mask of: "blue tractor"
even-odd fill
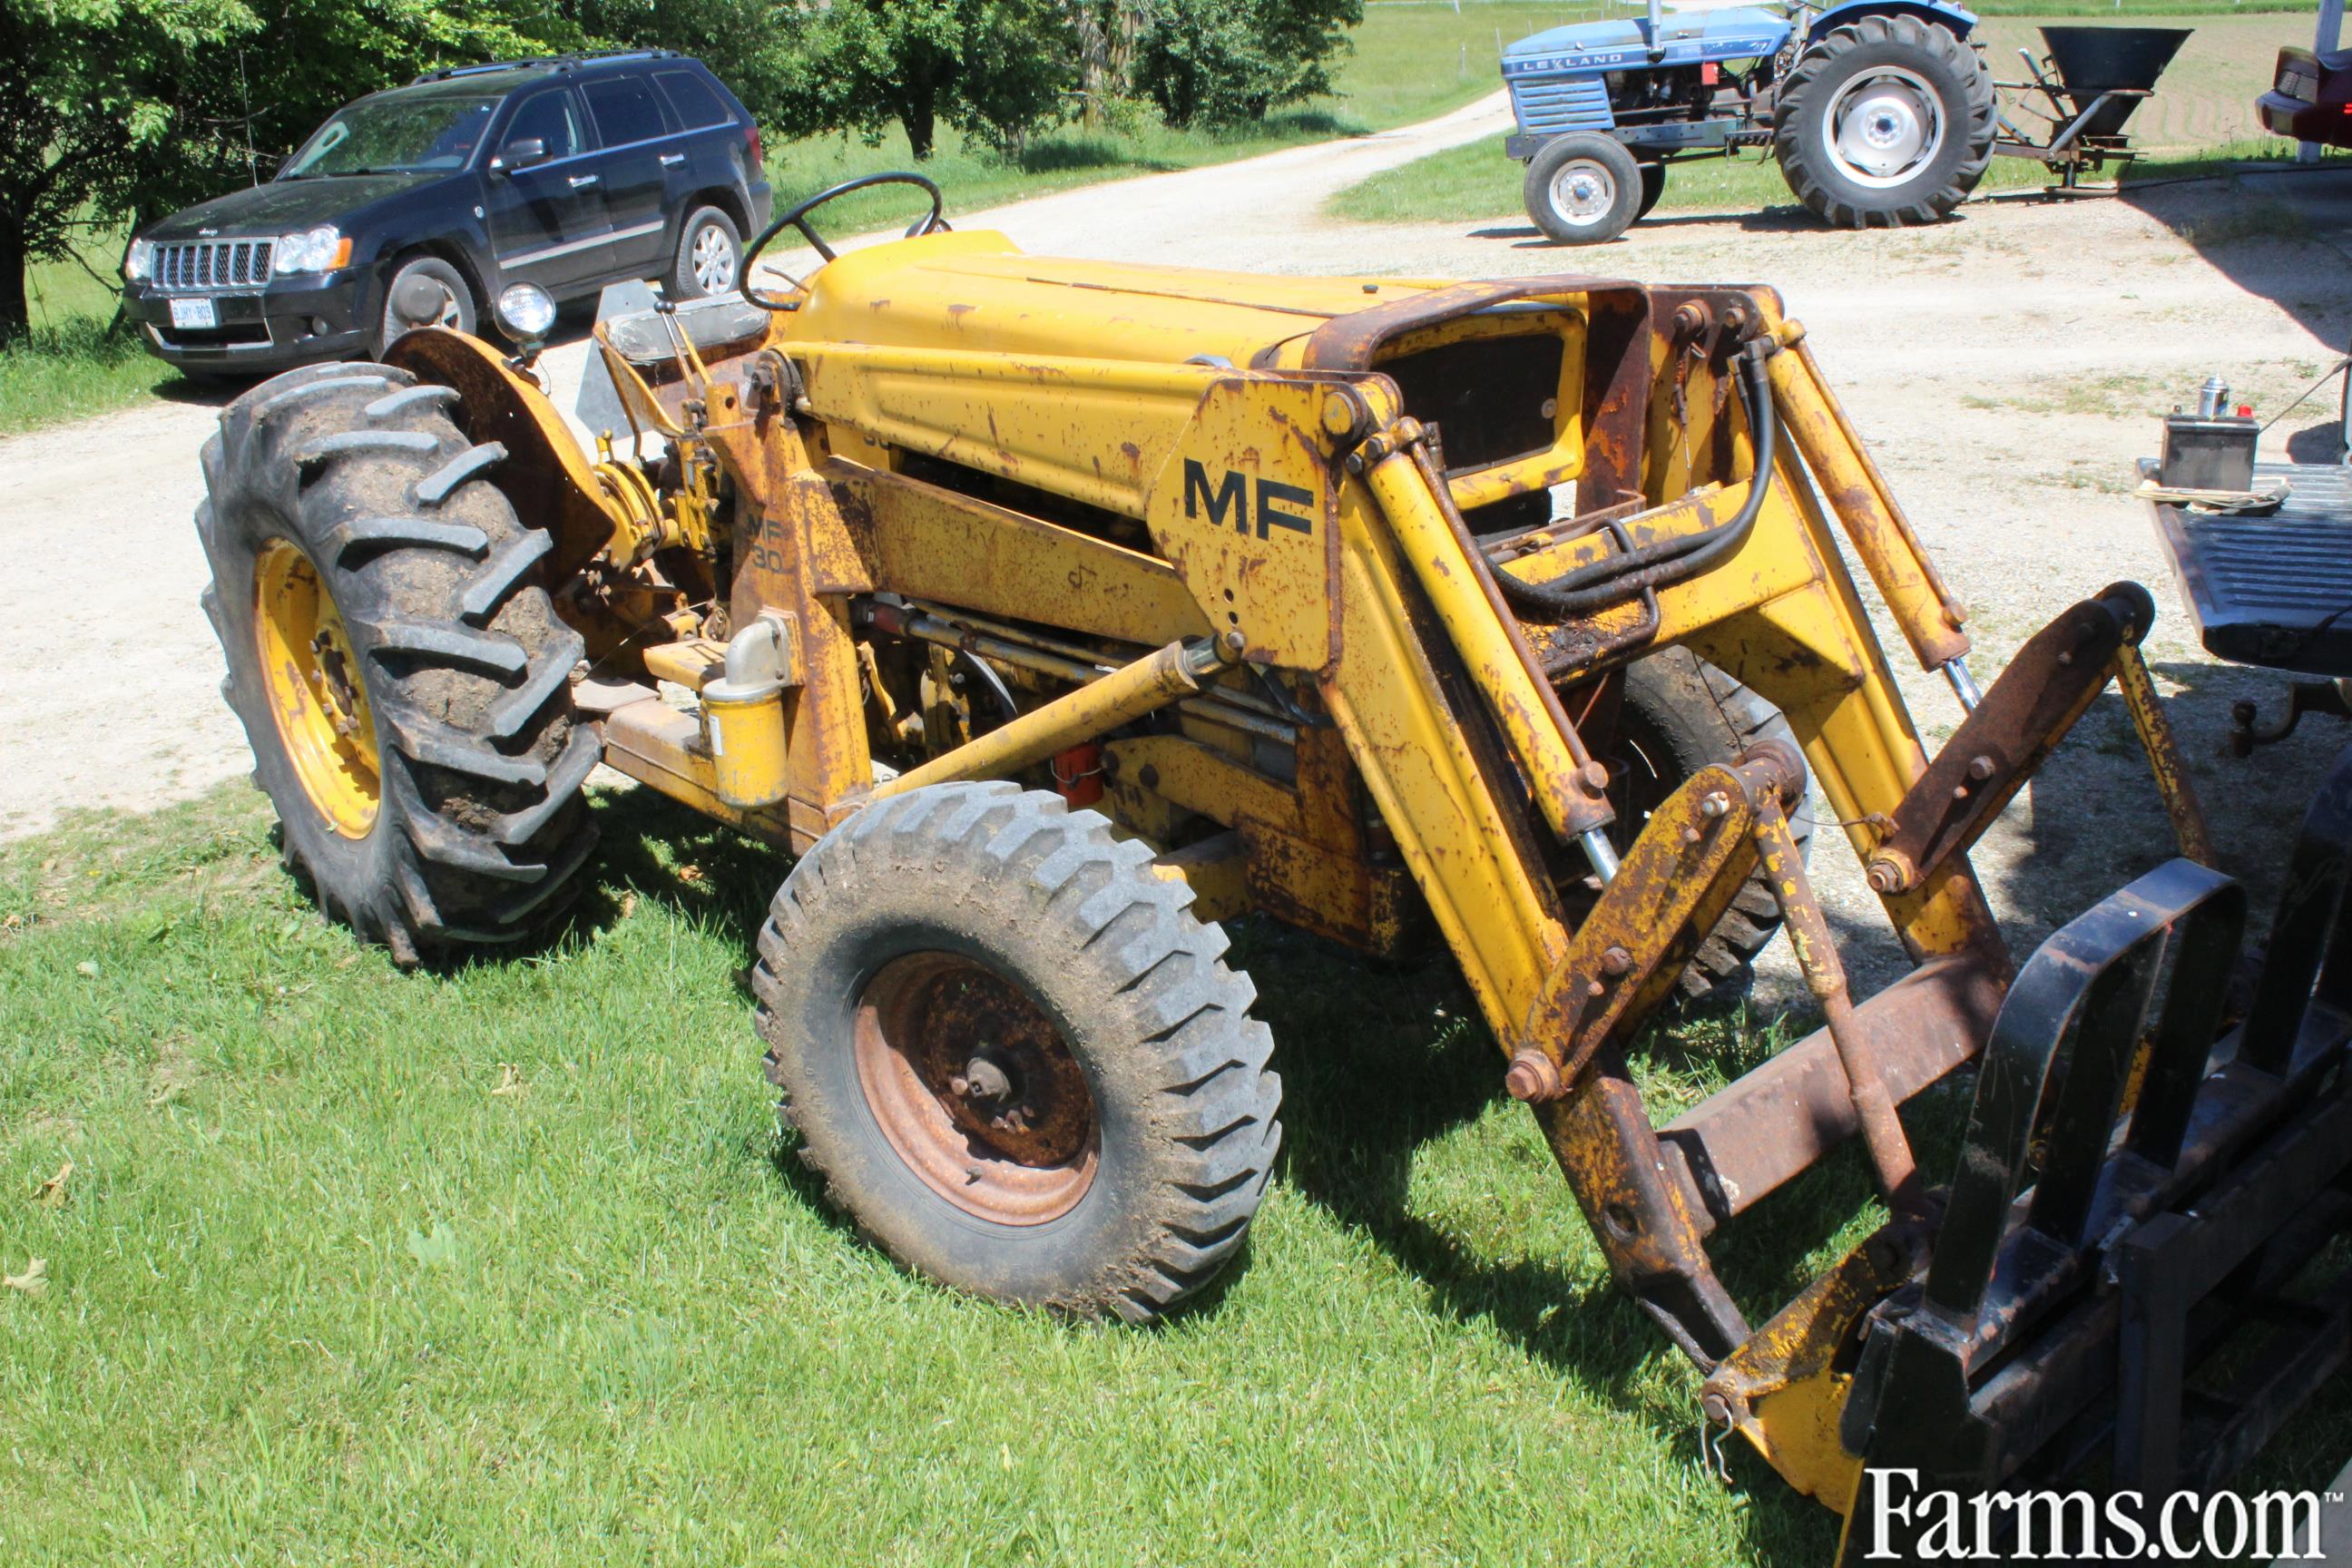
[[[1518,126],[1506,151],[1528,165],[1524,188],[1528,213],[1548,236],[1565,244],[1612,240],[1658,201],[1668,161],[1770,146],[1794,195],[1828,223],[1851,227],[1927,223],[1944,217],[1973,190],[1990,163],[2000,124],[1992,79],[1969,37],[1976,16],[1941,0],[1853,0],[1821,12],[1743,6],[1663,15],[1660,0],[1649,0],[1648,16],[1559,26],[1509,46],[1501,63]]]

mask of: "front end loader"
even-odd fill
[[[910,237],[836,255],[795,207],[820,264],[787,288],[614,317],[595,329],[593,446],[577,440],[520,356],[437,328],[404,336],[381,363],[294,372],[238,399],[207,452],[210,608],[289,861],[331,914],[412,963],[528,940],[559,907],[593,847],[582,785],[597,762],[795,856],[759,938],[757,1026],[802,1152],[862,1229],[908,1268],[958,1289],[1073,1314],[1151,1321],[1202,1287],[1239,1248],[1279,1148],[1274,1047],[1216,922],[1255,912],[1377,956],[1448,948],[1620,1283],[1699,1370],[1704,1417],[1848,1520],[1847,1556],[1889,1544],[1855,1525],[1867,1468],[1977,1494],[2087,1472],[2116,1491],[2214,1486],[2345,1353],[2344,1292],[2304,1278],[2345,1216],[2352,770],[2321,790],[2258,966],[2139,652],[2153,604],[2128,582],[2062,611],[1979,692],[1960,605],[1929,561],[1773,290],[1560,276],[1487,282],[1256,277],[1030,258],[998,234],[946,232],[934,191]],[[2130,712],[2182,851],[2013,962],[1969,859],[1971,846],[2112,682]],[[1744,960],[1784,925],[1821,1026],[1665,1126],[1645,1113],[1627,1058],[1663,1011],[1737,985]],[[1793,1300],[1755,1315],[1718,1279],[1709,1243],[1779,1188],[1855,1139],[1878,1180],[1886,1222]],[[1852,995],[1803,840],[1814,819],[1841,830],[1915,968],[1874,996]],[[1919,665],[1948,676],[1960,719],[1931,755],[1906,710],[1852,563]],[[1927,1169],[1906,1120],[1965,1108],[1956,1166]]]

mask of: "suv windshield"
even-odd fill
[[[322,125],[281,170],[278,178],[291,179],[373,173],[454,170],[465,166],[484,133],[499,100],[496,96],[421,93],[395,94],[362,100],[341,110]]]

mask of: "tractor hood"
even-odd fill
[[[1506,47],[1501,66],[1506,78],[1524,74],[1549,74],[1582,68],[1616,68],[1634,63],[1647,64],[1651,41],[1646,17],[1568,25],[1540,32]],[[1657,44],[1667,51],[1667,63],[1699,58],[1741,58],[1774,53],[1787,37],[1791,24],[1779,13],[1751,6],[1666,15]]]
[[[1328,321],[1449,284],[1390,279],[1292,278],[1026,256],[1001,233],[966,231],[882,243],[844,254],[814,275],[806,305],[785,318],[793,339],[928,349],[1179,363],[1206,355],[1239,366],[1295,364],[1307,337]]]
[[[323,224],[336,224],[350,231],[371,207],[427,182],[447,177],[442,173],[336,176],[275,180],[229,193],[180,211],[142,231],[141,238],[171,241],[221,236],[273,236]]]

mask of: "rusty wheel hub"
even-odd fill
[[[1070,1212],[1091,1184],[1099,1158],[1095,1103],[1082,1069],[1057,1029],[1024,989],[986,965],[961,955],[933,952],[900,956],[875,974],[860,998],[854,1025],[854,1051],[861,1087],[884,1136],[912,1172],[941,1196],[974,1215],[1006,1225],[1040,1225]]]

